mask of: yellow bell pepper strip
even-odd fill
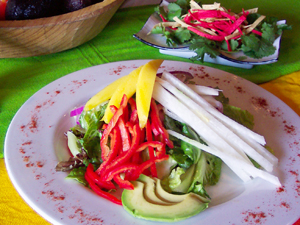
[[[92,190],[96,192],[96,194],[97,194],[102,197],[110,201],[119,205],[122,205],[122,201],[111,194],[101,189],[91,178],[91,176],[90,178],[86,172],[85,174],[85,178]]]
[[[129,78],[126,76],[124,76],[118,79],[104,88],[91,98],[88,101],[85,105],[84,107],[84,111],[86,111],[90,110],[94,108],[100,104],[110,99],[115,91],[116,91],[117,87],[121,84],[127,79]]]
[[[110,109],[109,106],[113,105],[117,107],[118,108],[120,104],[120,100],[124,94],[126,95],[129,100],[135,93],[136,91],[136,86],[139,76],[142,66],[134,70],[128,75],[126,77],[128,78],[124,80],[123,81],[115,90],[109,101],[108,105],[102,120],[106,123],[108,124],[110,121],[113,115],[113,114]]]
[[[148,118],[153,89],[157,72],[158,68],[159,68],[163,61],[164,60],[152,60],[144,65],[141,70],[137,81],[136,90],[136,98],[137,110],[139,121],[140,128],[144,128],[146,125]]]

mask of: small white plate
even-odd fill
[[[114,204],[96,195],[93,191],[74,181],[65,179],[67,173],[55,172],[55,166],[59,161],[68,159],[69,155],[66,144],[64,132],[74,125],[75,121],[69,117],[69,112],[76,107],[83,105],[88,99],[111,82],[127,74],[150,60],[136,60],[110,63],[88,68],[65,76],[49,84],[33,95],[19,110],[11,122],[5,140],[5,161],[8,173],[13,184],[23,199],[40,215],[53,224],[161,224],[132,217],[120,206]],[[212,68],[190,63],[171,61],[164,61],[158,72],[178,70],[186,71],[193,74],[197,83],[213,87],[218,86],[230,100],[231,104],[248,110],[254,115],[255,123],[255,131],[265,136],[268,145],[274,149],[276,155],[279,159],[279,166],[274,172],[279,178],[283,185],[282,190],[261,179],[256,179],[246,184],[242,183],[228,168],[224,166],[219,184],[207,190],[212,199],[210,207],[198,215],[176,224],[208,224],[212,225],[229,224],[264,224],[268,225],[279,224],[293,224],[300,216],[300,179],[298,174],[300,170],[300,121],[299,116],[280,100],[265,90],[250,82],[226,72]]]
[[[165,38],[160,34],[154,34],[150,33],[154,26],[155,25],[161,22],[161,18],[159,17],[157,13],[153,13],[149,18],[141,30],[137,33],[133,35],[137,39],[145,44],[158,49],[160,53],[185,58],[190,58],[196,55],[196,53],[190,50],[188,46],[184,45],[173,47],[168,46]],[[274,45],[276,49],[275,53],[269,56],[258,59],[251,58],[245,55],[242,51],[238,52],[228,53],[222,51],[220,55],[215,58],[211,58],[211,57],[205,53],[204,62],[208,62],[218,64],[248,69],[250,69],[255,65],[260,65],[273,63],[278,61],[280,45],[281,35],[275,40]],[[168,4],[165,0],[161,2],[161,6],[165,6]],[[278,24],[284,24],[287,22],[284,20],[278,22]]]

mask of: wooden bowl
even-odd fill
[[[123,2],[125,0],[104,0],[104,1],[79,10],[73,12],[51,17],[28,20],[0,21],[0,58],[14,58],[34,56],[43,55],[62,51],[76,47],[90,40],[100,33]]]

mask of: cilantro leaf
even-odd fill
[[[214,58],[220,54],[217,49],[217,44],[216,42],[199,36],[200,37],[195,37],[195,38],[191,40],[190,44],[189,49],[195,52],[197,55],[191,58],[191,60],[200,60],[202,63],[204,59],[204,55],[207,54],[211,57]]]
[[[238,49],[239,43],[237,40],[231,39],[230,41],[229,39],[230,48],[231,46],[231,51],[234,51]],[[228,51],[228,46],[226,41],[223,41],[221,45],[221,49]]]
[[[245,35],[242,36],[242,44],[241,49],[244,53],[246,55],[252,58],[261,58],[274,54],[274,53],[276,49],[273,45],[263,39],[260,39],[253,34],[251,34],[247,36]]]
[[[265,22],[265,23],[262,24],[262,39],[267,42],[272,44],[275,40],[276,38],[277,26],[275,26],[275,27],[270,24],[269,24]]]
[[[189,41],[191,37],[191,34],[189,30],[181,28],[180,26],[178,29],[174,31],[174,38],[176,38],[176,39],[179,44],[183,44],[185,42]]]
[[[181,15],[181,11],[182,13],[181,7],[175,3],[171,3],[169,4],[168,5],[168,9],[167,20],[170,21],[174,21],[173,19],[176,15],[176,17],[180,17]]]

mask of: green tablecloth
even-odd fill
[[[63,76],[75,71],[88,67],[105,63],[117,61],[139,59],[155,59],[160,58],[168,60],[177,60],[189,62],[191,60],[159,54],[157,49],[145,45],[133,38],[133,34],[140,30],[148,18],[153,12],[153,6],[143,6],[141,7],[119,9],[104,30],[94,39],[76,48],[59,53],[49,55],[25,58],[7,59],[0,59],[0,158],[2,157],[4,138],[10,122],[14,115],[24,102],[37,91],[51,82]],[[293,29],[284,33],[282,39],[279,62],[273,64],[257,66],[250,70],[205,63],[203,64],[227,71],[245,78],[256,83],[262,83],[292,72],[300,70],[300,47],[298,38],[300,30],[300,1],[296,0],[288,0],[284,2],[277,0],[270,1],[264,0],[258,0],[248,1],[236,0],[234,1],[224,0],[219,2],[227,8],[237,12],[241,11],[243,7],[246,9],[254,7],[259,7],[259,12],[266,15],[275,16],[281,19],[286,19],[288,24],[292,25]]]

